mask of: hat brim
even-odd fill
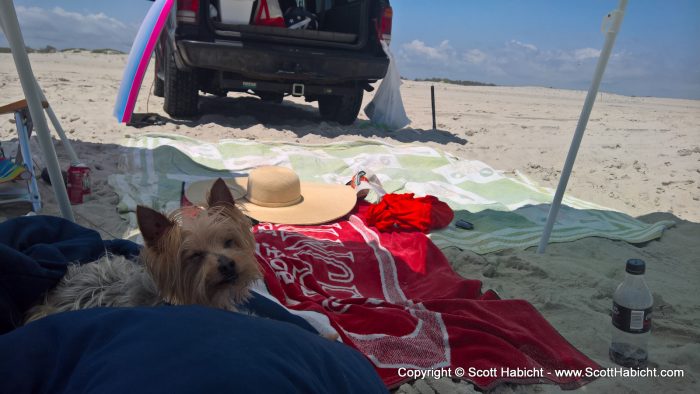
[[[197,181],[190,184],[185,191],[185,196],[190,203],[203,206],[207,204],[207,197],[216,179],[212,179],[210,180]],[[238,177],[234,178],[224,179],[225,182],[234,199],[237,200],[242,198],[246,195],[247,177]]]
[[[333,184],[309,183],[301,182],[302,201],[294,205],[286,207],[264,207],[253,203],[244,198],[237,201],[244,214],[260,222],[266,222],[278,224],[303,225],[315,225],[329,222],[345,216],[353,209],[357,202],[357,196],[354,190],[350,186]]]

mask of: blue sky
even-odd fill
[[[599,52],[604,42],[601,26],[604,15],[618,6],[618,0],[435,0],[429,1],[393,0],[394,16],[392,46],[401,74],[407,78],[443,77],[494,83],[500,85],[530,85],[585,90],[589,87]],[[700,0],[630,0],[623,24],[601,86],[601,90],[628,95],[691,98],[700,99]],[[37,47],[51,45],[60,48],[72,47],[128,49],[142,19],[151,3],[145,0],[98,1],[92,0],[53,1],[49,0],[15,0],[27,45]],[[0,45],[5,45],[4,37],[0,37]]]

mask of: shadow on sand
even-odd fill
[[[263,101],[255,97],[218,97],[207,95],[200,96],[199,105],[200,116],[193,118],[184,118],[176,119],[160,116],[162,121],[169,123],[192,128],[212,123],[223,127],[245,129],[260,125],[264,127],[281,131],[290,131],[300,138],[309,135],[316,135],[328,138],[334,138],[340,136],[356,136],[360,138],[386,138],[405,143],[415,142],[424,143],[431,142],[439,144],[445,144],[454,143],[462,145],[467,144],[467,140],[445,130],[421,129],[408,127],[397,131],[391,131],[373,124],[366,120],[357,120],[351,125],[341,125],[335,122],[326,122],[321,117],[315,104],[301,104],[286,100],[281,104]]]

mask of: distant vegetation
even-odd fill
[[[446,83],[465,86],[498,86],[491,83],[486,83],[471,81],[456,80],[452,80],[447,78],[429,78],[427,79],[415,79],[415,81],[432,82],[437,82]]]
[[[118,50],[106,48],[102,48],[104,49],[96,49],[91,51],[91,53],[104,54],[124,54],[126,53]]]
[[[60,50],[52,46],[47,45],[45,48],[36,49],[29,47],[25,47],[27,53],[75,53],[88,52],[98,54],[124,54],[124,52],[117,50],[106,48],[90,50],[83,48],[68,48]],[[0,53],[11,53],[11,49],[6,47],[0,47]]]
[[[66,53],[73,53],[88,52],[88,50],[84,48],[67,48],[62,50],[59,52]]]
[[[34,52],[41,53],[57,53],[58,51],[56,48],[48,45],[44,48],[34,50],[36,51]],[[28,53],[31,48],[28,48],[27,51]]]

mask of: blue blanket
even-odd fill
[[[39,300],[45,292],[55,286],[66,272],[67,264],[73,262],[82,263],[95,260],[108,251],[118,254],[126,255],[138,253],[138,246],[128,241],[103,241],[98,232],[83,227],[61,218],[46,216],[34,216],[11,219],[0,224],[0,335],[20,325],[25,311]]]
[[[97,232],[61,218],[49,216],[33,216],[12,219],[0,224],[0,334],[7,332],[22,324],[24,314],[32,305],[41,300],[46,291],[54,287],[65,273],[69,263],[90,263],[108,252],[135,260],[140,251],[140,245],[127,240],[103,240]],[[289,313],[286,309],[262,296],[255,294],[244,308],[259,316],[290,322],[317,334],[315,329],[301,317]]]
[[[331,341],[287,323],[198,306],[164,306],[152,308],[97,308],[53,315],[28,324],[0,337],[0,393],[120,393],[386,393],[387,390],[370,363],[358,352],[340,343]]]
[[[262,296],[254,296],[247,307],[261,318],[203,307],[101,308],[56,314],[19,328],[24,313],[61,279],[70,263],[90,263],[108,252],[135,259],[141,246],[126,240],[102,240],[97,232],[57,217],[35,216],[12,219],[0,224],[0,364],[0,393],[82,392],[113,393],[167,392],[172,393],[233,392],[267,393],[386,392],[385,387],[369,362],[358,352],[344,345],[321,338],[307,322]]]

